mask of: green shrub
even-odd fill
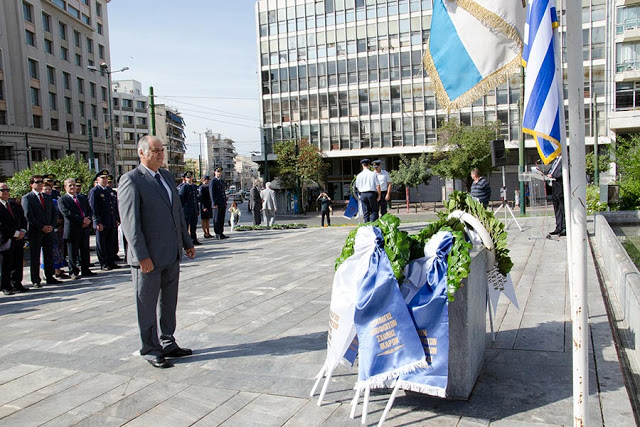
[[[595,185],[587,185],[586,191],[587,201],[587,208],[586,206],[587,214],[590,215],[599,212],[606,211],[608,207],[607,203],[600,202],[599,193],[599,188]]]

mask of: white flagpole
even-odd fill
[[[568,264],[571,296],[573,358],[573,404],[574,426],[589,426],[588,408],[589,386],[588,341],[588,313],[586,267],[586,178],[584,120],[584,98],[582,44],[582,16],[581,3],[574,1],[566,1],[566,31],[567,73],[569,112],[570,153],[566,158],[570,167],[570,192],[565,194],[565,198],[570,197],[570,209],[564,211],[568,214],[568,246],[570,246],[570,255]],[[563,161],[563,173],[567,163]]]

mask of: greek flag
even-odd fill
[[[550,0],[532,0],[529,5],[525,27],[525,45],[523,53],[523,64],[526,68],[524,105],[523,124],[523,132],[530,134],[535,138],[540,157],[545,164],[549,163],[559,155],[561,150],[561,141],[565,136],[564,126],[565,121],[564,114],[562,90],[562,76],[560,72],[560,65],[555,53],[554,41],[555,37],[554,30],[558,25],[556,9]]]
[[[516,0],[434,0],[432,22],[427,52],[424,57],[424,65],[430,77],[438,102],[446,109],[457,109],[467,106],[493,88],[506,81],[508,74],[518,70],[523,45],[521,36],[524,24],[525,10],[521,2]]]

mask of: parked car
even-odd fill
[[[243,200],[243,196],[241,192],[236,192],[238,193],[233,194],[233,198],[232,200],[236,202],[242,203],[244,199]]]

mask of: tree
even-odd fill
[[[617,141],[616,156],[618,166],[620,190],[620,208],[626,210],[637,210],[640,206],[640,134],[633,134],[627,139],[621,139]]]
[[[499,122],[495,122],[484,125],[468,126],[452,120],[442,124],[438,132],[438,142],[436,146],[436,150],[433,155],[433,159],[436,163],[432,167],[432,172],[441,177],[460,180],[465,183],[468,192],[473,182],[470,176],[471,169],[477,168],[483,177],[493,170],[491,159],[491,149],[490,142],[496,138]]]
[[[11,190],[11,197],[18,198],[31,191],[29,180],[32,175],[39,175],[54,174],[63,184],[65,179],[70,178],[81,178],[84,182],[82,187],[83,193],[87,193],[93,186],[95,172],[90,171],[86,163],[79,161],[72,154],[58,160],[52,160],[48,159],[41,162],[34,163],[31,168],[22,170],[18,172],[11,178],[6,181]]]
[[[288,188],[295,188],[299,177],[303,190],[312,181],[324,181],[329,169],[329,165],[323,161],[321,150],[315,146],[308,143],[308,139],[299,139],[297,151],[295,141],[284,141],[276,143],[274,147],[274,151],[277,156],[277,173],[284,186]]]
[[[407,208],[407,212],[409,209],[409,188],[415,187],[418,193],[418,199],[420,203],[421,201],[418,187],[421,183],[427,185],[431,179],[431,175],[429,171],[429,160],[426,154],[424,153],[419,157],[413,157],[411,159],[404,155],[400,155],[400,162],[398,170],[391,171],[390,175],[393,185],[400,185],[405,187],[405,192]]]
[[[600,152],[598,156],[598,161],[599,173],[604,173],[610,169],[610,156],[607,149],[603,151],[605,152]],[[594,163],[595,155],[593,151],[586,155],[586,172],[588,177],[589,182],[593,182],[595,175],[595,161]]]

